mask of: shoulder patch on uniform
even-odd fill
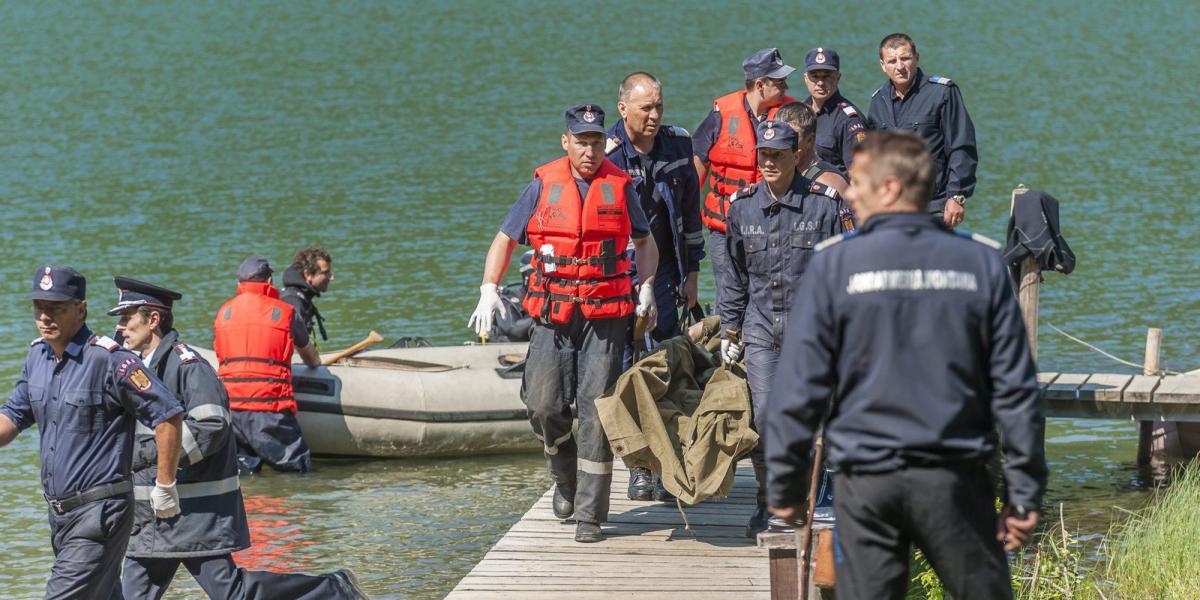
[[[998,241],[992,239],[977,233],[965,231],[955,230],[955,232],[958,236],[970,239],[976,242],[990,247],[996,250],[1000,250],[1002,246]]]
[[[678,137],[691,138],[690,133],[685,129],[681,127],[675,126],[666,126],[665,131],[669,134]]]
[[[100,335],[101,336],[94,336],[91,341],[92,344],[104,348],[110,352],[114,352],[122,347],[121,345],[109,337]]]
[[[950,86],[954,85],[952,80],[950,78],[939,76],[931,76],[929,79],[930,82],[939,84],[941,85]]]
[[[852,106],[847,104],[841,108],[847,116],[854,117],[859,115],[858,111]]]
[[[714,112],[720,112],[720,108],[718,104],[714,102],[712,110]]]
[[[837,198],[839,195],[836,189],[832,187],[817,181],[812,181],[809,190],[810,192],[826,196],[832,199]]]
[[[175,343],[174,348],[182,363],[188,363],[200,360],[199,355],[184,343]]]
[[[858,231],[850,231],[852,232],[847,232],[825,239],[814,246],[814,251],[821,251],[852,237],[858,235]]]
[[[610,154],[614,151],[621,146],[622,142],[618,137],[615,136],[607,138],[605,152],[606,155]]]

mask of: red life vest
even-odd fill
[[[701,215],[703,224],[711,230],[725,232],[730,197],[734,192],[758,181],[761,177],[756,166],[756,136],[754,125],[748,117],[745,107],[746,90],[740,90],[718,98],[713,104],[721,116],[721,123],[717,139],[709,151],[709,190],[704,202]],[[781,105],[796,101],[791,96],[784,96],[781,104],[767,111],[767,118],[772,120]]]
[[[293,346],[291,331],[294,307],[278,299],[280,294],[267,282],[241,282],[238,286],[238,294],[219,308],[214,324],[214,348],[218,358],[218,374],[226,389],[232,410],[296,413],[297,409],[292,386],[291,365]]]
[[[631,229],[624,188],[632,181],[625,172],[606,159],[590,183],[586,198],[581,198],[566,156],[537,168],[535,175],[542,185],[537,207],[525,230],[534,252],[532,263],[534,269],[523,304],[527,312],[544,323],[568,323],[577,305],[586,319],[625,317],[634,311],[631,278],[628,273],[631,265],[627,250]]]

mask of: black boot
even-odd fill
[[[604,536],[598,524],[584,521],[579,521],[577,525],[575,537],[575,541],[581,543],[593,543],[603,541]]]
[[[630,477],[627,491],[629,500],[648,501],[653,499],[654,493],[654,479],[653,475],[649,469],[641,468],[630,468]]]
[[[552,503],[552,509],[555,516],[560,519],[566,519],[571,517],[574,512],[574,503],[575,487],[565,485],[560,483],[556,483]]]
[[[660,477],[655,476],[654,479],[653,500],[660,502],[667,502],[675,499],[675,496],[668,491],[663,485]]]

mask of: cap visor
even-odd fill
[[[31,293],[28,297],[29,300],[65,301],[75,299],[74,296],[57,292],[43,291],[36,291]]]
[[[784,141],[779,141],[774,140],[770,141],[761,141],[756,144],[755,149],[767,148],[785,150],[793,150],[791,144]]]
[[[577,135],[583,133],[595,132],[598,133],[605,134],[606,132],[602,126],[593,124],[582,124],[567,128],[570,132]]]
[[[815,64],[806,68],[806,72],[809,72],[819,70],[824,70],[839,71],[838,67],[828,64]]]
[[[775,79],[783,79],[787,77],[795,71],[795,68],[787,65],[783,65],[777,69],[766,74],[764,77]]]
[[[107,315],[112,316],[118,316],[128,309],[133,307],[136,305],[127,305],[119,304],[107,311]]]

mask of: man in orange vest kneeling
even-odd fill
[[[239,472],[246,474],[258,472],[264,463],[279,471],[304,473],[311,469],[311,455],[295,415],[297,410],[292,385],[291,369],[293,350],[297,352],[308,367],[320,366],[319,353],[309,337],[305,324],[290,304],[281,300],[271,281],[272,270],[265,258],[251,254],[238,269],[238,294],[220,307],[214,322],[214,348],[218,358],[218,374],[228,393],[237,445]]]
[[[723,290],[732,283],[732,267],[727,253],[726,220],[733,193],[761,180],[756,161],[756,125],[768,119],[774,119],[778,107],[796,100],[786,94],[788,87],[786,79],[796,69],[785,64],[777,48],[768,48],[756,52],[742,63],[746,87],[717,98],[711,111],[697,129],[693,138],[694,163],[700,182],[708,181],[708,191],[701,208],[701,221],[709,229],[708,252],[714,272],[714,286],[719,304]]]
[[[521,391],[535,435],[542,441],[555,487],[552,510],[559,519],[576,518],[576,542],[598,542],[604,538],[599,525],[607,520],[613,456],[597,414],[595,399],[620,376],[630,318],[635,314],[654,324],[656,315],[653,289],[658,253],[630,176],[605,158],[604,112],[598,105],[586,103],[566,110],[566,132],[560,137],[565,156],[538,167],[532,181],[510,211],[487,254],[480,301],[468,324],[482,336],[491,329],[496,310],[503,310],[497,289],[517,243],[527,244],[534,249],[533,268],[523,306],[534,319]],[[641,283],[635,300],[628,247],[631,241]],[[578,438],[572,432],[572,401],[577,405]]]

